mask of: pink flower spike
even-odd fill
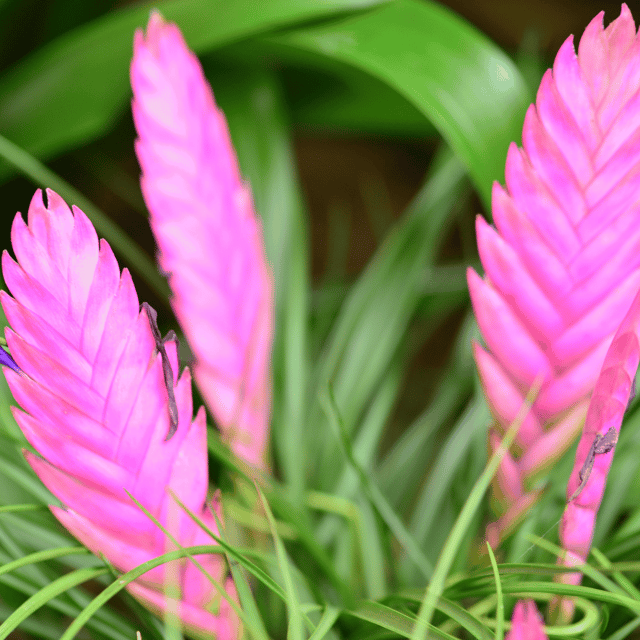
[[[505,636],[505,640],[547,640],[547,636],[545,632],[541,616],[534,601],[532,600],[519,600],[514,607],[511,630]]]
[[[480,378],[494,418],[493,430],[503,433],[514,418],[534,378],[542,375],[543,383],[512,456],[508,470],[496,477],[497,493],[503,497],[503,516],[490,528],[493,541],[501,538],[522,513],[528,478],[554,464],[581,431],[586,410],[612,338],[640,288],[640,114],[640,42],[630,10],[623,3],[620,16],[604,29],[602,12],[586,28],[576,53],[572,36],[565,41],[542,80],[535,101],[526,114],[522,135],[523,149],[511,144],[505,167],[506,187],[494,184],[492,206],[495,230],[480,218],[477,223],[478,250],[486,274],[483,279],[470,269],[468,281],[473,306],[486,347],[476,346],[475,356]]]
[[[131,73],[133,93],[133,115],[138,134],[136,150],[142,171],[141,184],[158,248],[160,267],[168,274],[173,308],[194,355],[194,378],[211,412],[235,454],[259,468],[265,467],[271,400],[269,369],[273,327],[273,285],[266,259],[260,223],[255,214],[249,187],[242,181],[223,112],[218,109],[196,56],[188,49],[176,24],[166,24],[158,13],[151,14],[146,35],[136,32]]]
[[[608,351],[591,399],[582,436],[578,445],[574,467],[567,486],[567,503],[560,526],[560,541],[567,554],[561,561],[567,567],[585,563],[591,546],[597,513],[605,490],[607,476],[612,462],[616,442],[629,399],[640,359],[640,293],[638,293],[616,334]],[[579,573],[560,573],[557,580],[569,584],[578,584],[581,578]],[[563,608],[565,617],[569,619],[573,609],[565,602]]]
[[[215,532],[215,519],[205,504],[208,487],[206,424],[203,409],[193,418],[190,372],[186,369],[179,377],[176,340],[157,340],[154,314],[144,304],[142,310],[128,270],[121,272],[107,241],[99,241],[93,225],[79,208],[70,209],[56,193],[47,190],[48,207],[44,205],[41,191],[36,191],[29,208],[27,225],[17,213],[12,230],[12,243],[17,262],[5,251],[2,256],[3,274],[12,297],[2,290],[0,299],[11,328],[6,329],[6,339],[21,373],[4,366],[7,383],[22,409],[12,408],[16,421],[39,456],[26,452],[27,460],[45,485],[65,506],[50,508],[59,521],[95,554],[102,554],[123,573],[172,549],[170,541],[126,494],[131,493],[183,546],[215,544],[170,497],[169,489]],[[215,614],[221,595],[192,566],[188,558],[150,570],[128,588],[151,609],[162,612],[168,605],[162,590],[168,575],[177,576],[182,600],[171,605],[188,629],[215,634],[219,640],[238,638],[239,621],[227,603]],[[222,583],[227,571],[219,555],[204,555],[197,558],[211,576]]]

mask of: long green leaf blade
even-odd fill
[[[294,31],[271,39],[274,44],[313,52],[359,68],[384,81],[415,105],[436,127],[465,164],[489,211],[492,182],[503,177],[507,148],[511,141],[520,139],[524,113],[531,100],[527,87],[514,63],[494,44],[473,27],[447,9],[435,3],[422,0],[398,0],[371,11],[336,22]]]
[[[50,600],[71,588],[85,582],[96,578],[107,573],[108,568],[100,567],[102,568],[84,569],[80,569],[62,576],[36,593],[28,599],[9,616],[0,626],[0,639],[3,640],[24,620]]]
[[[181,28],[189,45],[198,53],[259,33],[308,20],[332,16],[336,13],[364,8],[376,4],[381,0],[272,0],[258,4],[253,0],[173,0],[151,3],[114,12],[63,35],[37,51],[0,77],[0,130],[11,141],[38,157],[48,157],[98,137],[111,125],[124,108],[130,95],[129,70],[134,30],[146,24],[151,9],[158,9],[168,20],[175,21]]]

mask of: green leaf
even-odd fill
[[[359,528],[360,540],[360,551],[362,559],[364,583],[367,595],[370,599],[378,599],[387,595],[388,591],[383,541],[373,506],[363,498],[359,502],[362,524]]]
[[[310,55],[304,62],[304,69],[299,65],[285,66],[280,74],[286,92],[293,122],[307,130],[335,132],[340,131],[390,136],[408,136],[416,138],[434,138],[437,134],[436,129],[417,107],[385,82],[353,66]]]
[[[334,396],[329,386],[322,395],[321,399],[328,416],[330,423],[342,445],[346,457],[358,475],[364,491],[378,511],[382,518],[413,561],[420,569],[425,577],[430,577],[433,570],[433,566],[383,495],[370,477],[362,468],[354,457],[352,446],[337,407]]]
[[[45,550],[26,555],[13,561],[0,566],[0,575],[28,565],[74,554],[87,554],[91,553],[84,547],[74,546],[72,547],[64,547]]]
[[[421,545],[431,547],[433,554],[438,550],[441,540],[434,544],[433,530],[442,518],[441,512],[446,500],[450,496],[453,484],[470,448],[476,441],[479,425],[483,428],[491,417],[483,397],[477,396],[469,402],[466,409],[442,445],[429,477],[418,497],[410,523],[409,529]]]
[[[463,538],[476,511],[502,459],[511,446],[523,421],[527,415],[538,392],[541,380],[536,380],[517,415],[507,431],[500,445],[490,458],[485,469],[476,482],[448,537],[444,547],[441,552],[432,577],[427,588],[419,610],[415,626],[411,634],[411,640],[426,640],[433,614],[437,606],[438,600],[443,593],[446,578],[458,552]]]
[[[64,592],[73,587],[108,573],[108,569],[104,568],[80,569],[67,574],[59,578],[39,591],[29,598],[8,617],[0,626],[0,639],[4,639],[24,620],[34,612],[49,601]]]
[[[409,637],[415,618],[384,605],[376,602],[363,602],[356,609],[345,612],[346,614],[372,623],[378,626],[396,633],[404,637]],[[454,636],[448,634],[431,625],[428,630],[433,637],[451,640],[455,640]]]
[[[209,545],[201,545],[193,547],[181,548],[167,553],[152,559],[127,572],[114,581],[92,600],[87,605],[74,620],[62,636],[60,640],[72,640],[92,616],[101,609],[103,605],[130,583],[151,569],[176,559],[210,553],[221,553],[221,548]],[[104,574],[108,569],[100,569]]]
[[[288,625],[287,636],[288,640],[301,640],[304,638],[303,627],[303,619],[297,592],[295,587],[289,559],[283,543],[277,532],[276,523],[268,503],[264,495],[256,484],[257,490],[269,523],[278,561],[279,568],[284,580],[286,596],[286,601],[288,620]]]
[[[308,51],[360,68],[388,84],[418,108],[435,126],[466,166],[489,211],[492,181],[503,178],[507,147],[512,140],[520,140],[524,113],[532,98],[514,62],[485,36],[449,10],[435,3],[422,0],[398,0],[366,13],[269,38],[269,42],[280,47]]]
[[[242,567],[239,563],[232,561],[232,556],[227,555],[227,559],[230,572],[237,591],[239,600],[244,616],[247,621],[246,630],[254,640],[268,640],[268,635],[266,630],[255,599],[248,581],[245,576]],[[227,543],[223,526],[219,527],[220,539]]]
[[[13,142],[38,157],[48,157],[101,136],[122,111],[130,97],[129,70],[134,30],[147,24],[151,8],[158,9],[167,20],[175,21],[183,31],[187,42],[199,53],[259,33],[308,20],[329,17],[337,13],[359,9],[376,4],[381,0],[273,0],[257,4],[252,0],[172,0],[133,7],[114,12],[65,34],[37,51],[4,74],[0,81],[0,131]]]
[[[496,627],[495,640],[503,640],[504,636],[504,601],[502,591],[502,585],[497,563],[492,548],[487,540],[487,548],[491,563],[491,564],[495,579],[496,587],[497,608],[496,615]]]
[[[473,314],[469,312],[456,341],[453,355],[447,367],[443,372],[432,401],[426,409],[407,429],[384,457],[379,467],[378,473],[381,490],[394,506],[402,505],[407,507],[415,502],[416,487],[422,482],[427,465],[427,452],[437,450],[437,456],[431,466],[433,475],[439,465],[453,475],[456,469],[449,453],[449,467],[440,462],[441,456],[447,456],[446,441],[437,448],[434,438],[444,424],[462,405],[469,393],[475,373],[475,367],[471,353],[471,338],[475,322]],[[434,497],[431,492],[428,500],[421,502],[421,508],[428,507],[430,514],[425,521],[427,526],[431,525],[433,513],[437,512],[439,502],[430,502]],[[413,527],[414,532],[423,543],[426,539],[422,532],[422,527]],[[437,490],[447,492],[441,485],[436,483]],[[420,510],[416,510],[414,519],[420,514]]]
[[[323,391],[331,382],[348,434],[353,432],[363,411],[378,388],[400,346],[420,299],[419,286],[423,278],[425,265],[433,262],[445,229],[451,221],[451,210],[465,192],[466,184],[462,164],[445,148],[437,156],[424,186],[395,228],[390,232],[344,301],[330,337],[316,366],[315,381],[317,391]],[[314,452],[314,459],[306,461],[308,466],[315,469],[317,486],[327,490],[333,489],[341,471],[336,442],[324,437],[328,423],[316,403],[307,422],[307,449]]]
[[[403,373],[399,357],[392,364],[377,390],[363,420],[360,428],[353,441],[353,455],[363,469],[370,470],[374,467],[374,463],[387,421],[396,401],[401,388]],[[360,486],[359,476],[345,458],[341,475],[332,494],[353,500]],[[317,528],[316,533],[319,541],[326,546],[330,545],[336,538],[344,532],[344,521],[331,514],[327,514]],[[374,559],[378,554],[372,550],[370,559],[365,564],[365,578],[369,571],[378,573],[377,563]],[[375,595],[369,593],[369,598],[374,599],[380,598],[384,589],[374,588]],[[369,527],[365,535],[378,537]],[[364,548],[363,552],[369,556],[370,550]],[[380,587],[384,582],[376,581]]]
[[[333,626],[340,614],[340,610],[334,607],[327,605],[317,626],[309,638],[309,640],[322,640],[327,634]]]
[[[286,599],[286,594],[282,588],[263,570],[252,562],[240,552],[230,545],[224,538],[217,535],[210,529],[206,526],[200,518],[186,507],[175,494],[171,495],[176,502],[198,526],[220,545],[222,551],[223,551],[234,560],[240,564],[262,582],[270,589],[284,600]]]

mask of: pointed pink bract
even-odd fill
[[[235,453],[255,466],[264,466],[270,413],[269,363],[273,328],[272,282],[265,255],[260,226],[254,211],[250,191],[241,179],[224,115],[217,107],[196,56],[189,51],[177,27],[153,13],[145,37],[140,30],[136,34],[130,75],[134,94],[133,113],[138,135],[136,150],[142,170],[142,189],[151,217],[151,224],[159,249],[159,263],[170,279],[173,308],[195,356],[194,376],[204,398]]]
[[[505,636],[505,640],[547,640],[547,636],[544,630],[542,619],[535,603],[533,600],[520,600],[515,605],[512,617],[512,624],[511,629]]]
[[[591,399],[582,436],[577,449],[574,468],[567,486],[567,503],[560,526],[560,541],[567,554],[562,559],[563,564],[570,567],[585,563],[591,546],[597,514],[605,489],[607,476],[613,459],[614,450],[598,452],[593,458],[593,463],[585,482],[581,483],[580,476],[596,438],[604,436],[612,429],[619,433],[640,361],[640,293],[638,293],[614,337],[605,359]],[[555,580],[569,584],[580,584],[581,573],[562,573]],[[563,618],[568,621],[573,613],[573,604],[565,599],[561,604]]]
[[[523,129],[523,149],[511,144],[505,169],[506,189],[495,183],[493,193],[494,230],[479,217],[477,227],[479,252],[486,274],[484,279],[469,271],[469,287],[474,308],[487,349],[476,345],[476,360],[483,386],[499,430],[503,432],[514,418],[536,376],[542,376],[543,384],[517,442],[521,452],[512,459],[505,504],[506,511],[492,530],[502,536],[523,513],[526,479],[560,456],[580,431],[588,402],[614,334],[640,287],[640,42],[628,6],[622,5],[621,15],[604,30],[602,12],[585,29],[576,55],[571,36],[560,48],[553,67],[543,77],[535,102],[527,112]]]
[[[186,369],[179,378],[176,342],[165,343],[173,374],[179,419],[177,432],[165,441],[169,428],[168,396],[162,366],[146,311],[140,309],[134,285],[126,268],[121,274],[109,244],[99,240],[91,222],[80,209],[70,210],[57,194],[47,190],[48,208],[44,205],[41,191],[37,191],[29,208],[27,225],[18,213],[12,228],[12,243],[17,263],[5,251],[2,258],[3,275],[13,297],[1,291],[0,300],[11,327],[6,330],[7,342],[23,374],[4,367],[6,379],[22,410],[13,407],[14,417],[40,457],[26,452],[27,459],[38,476],[65,507],[51,507],[59,521],[94,553],[103,555],[121,571],[127,571],[172,549],[166,537],[127,495],[128,491],[158,519],[183,546],[214,543],[169,496],[170,489],[215,532],[216,522],[206,506],[208,483],[205,415],[202,409],[193,421],[190,373]],[[186,559],[174,562],[183,596],[176,609],[186,627],[215,633],[219,639],[238,637],[238,620],[226,602],[217,616],[210,608],[221,597]],[[166,608],[164,593],[165,564],[144,574],[129,590],[157,611]],[[197,559],[215,579],[224,582],[226,570],[219,555],[202,555]]]

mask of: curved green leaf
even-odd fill
[[[415,618],[385,605],[375,602],[368,601],[360,603],[356,610],[344,611],[345,614],[374,624],[380,627],[394,632],[403,637],[409,637]],[[447,640],[455,640],[454,636],[450,635],[431,625],[429,629],[432,637]]]
[[[171,561],[193,555],[199,555],[205,553],[221,553],[221,548],[210,545],[200,545],[195,547],[182,548],[169,552],[148,561],[123,574],[93,598],[73,621],[66,630],[60,640],[72,640],[92,616],[107,602],[130,583],[151,569]],[[109,569],[99,569],[105,574]],[[67,575],[74,575],[79,572],[75,572]]]
[[[405,97],[429,118],[465,164],[488,208],[492,182],[503,177],[506,154],[510,141],[520,139],[525,111],[531,100],[526,84],[511,59],[485,36],[452,12],[434,3],[421,0],[398,0],[368,12],[348,17],[342,20],[298,30],[267,39],[274,45],[313,52],[359,68],[382,80]]]
[[[312,19],[327,17],[337,13],[377,4],[382,0],[273,0],[257,4],[252,0],[173,0],[152,3],[115,12],[63,35],[34,53],[0,78],[0,130],[11,141],[39,157],[52,155],[101,135],[121,111],[129,96],[129,68],[134,30],[146,24],[151,9],[156,8],[169,20],[174,21],[180,26],[189,45],[200,52],[258,33]]]
[[[0,626],[0,638],[4,639],[12,631],[24,620],[34,612],[50,600],[73,587],[103,575],[108,572],[108,568],[96,568],[80,569],[67,574],[59,578],[36,593],[27,600],[10,615]]]
[[[40,551],[29,554],[0,566],[0,574],[7,573],[21,567],[28,565],[74,554],[86,554],[90,553],[85,547],[75,546],[68,546]]]

